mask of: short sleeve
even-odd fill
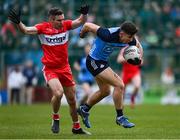
[[[42,23],[38,23],[40,24],[36,24],[35,27],[37,28],[38,32],[38,34],[41,34],[43,30],[44,26],[44,24]]]
[[[71,30],[72,28],[72,20],[65,20],[64,23],[63,23],[67,30]]]
[[[111,35],[110,31],[106,28],[104,28],[100,27],[97,31],[97,36],[104,41],[108,42],[109,41],[111,40],[110,35]]]

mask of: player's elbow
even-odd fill
[[[86,30],[86,32],[89,27],[87,21],[83,26],[83,30]]]
[[[95,24],[88,22],[87,21],[84,25],[85,28],[88,29],[95,28]]]

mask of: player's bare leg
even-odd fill
[[[119,125],[123,126],[125,128],[131,128],[135,126],[136,125],[132,123],[128,121],[128,120],[123,114],[123,96],[124,88],[124,84],[122,80],[117,74],[110,70],[109,71],[109,75],[110,73],[109,77],[111,76],[110,80],[108,81],[108,78],[107,81],[112,85],[114,86],[113,97],[114,104],[116,109],[117,116],[116,117],[116,123]]]
[[[92,107],[93,106],[97,103],[99,102],[104,98],[109,95],[110,95],[110,91],[111,93],[110,89],[110,85],[103,82],[104,81],[99,78],[96,78],[96,81],[99,87],[99,90],[92,94],[92,96],[87,100],[87,104]]]
[[[134,89],[131,96],[131,105],[130,103],[131,108],[134,108],[135,106],[135,99],[137,95],[141,85],[141,76],[139,72],[138,74],[137,74],[133,77],[132,82],[134,86]]]
[[[129,122],[127,118],[123,115],[123,99],[124,85],[120,77],[114,72],[113,71],[111,68],[108,68],[98,75],[99,76],[103,79],[103,81],[113,86],[114,88],[113,95],[113,99],[117,115],[116,118],[116,123],[119,125],[123,126],[125,128],[130,128],[136,126],[133,123]]]
[[[59,114],[58,112],[60,108],[61,103],[61,99],[63,95],[63,91],[64,92],[61,84],[58,79],[52,79],[50,80],[49,80],[48,84],[50,87],[52,91],[53,95],[52,99],[51,100],[52,108],[53,112],[52,119],[53,117],[52,123],[52,127],[51,129],[53,133],[59,133]]]
[[[137,86],[136,88],[135,86],[131,96],[131,101],[130,106],[132,109],[135,108],[135,99],[137,95],[138,90]]]
[[[90,96],[87,101],[86,104],[82,105],[81,104],[78,110],[78,112],[81,117],[83,121],[83,122],[88,129],[89,127],[90,129],[91,125],[88,118],[89,116],[89,111],[91,107],[100,101],[105,97],[109,95],[110,93],[110,85],[105,83],[104,84],[102,80],[97,78],[96,80],[98,85],[100,89],[100,90],[97,91]]]
[[[73,122],[77,122],[78,120],[78,118],[76,110],[76,106],[75,93],[75,87],[73,86],[71,87],[64,87],[65,95],[70,108],[70,114],[72,118],[72,120]]]
[[[123,107],[123,87],[114,87],[114,90],[112,95],[113,97],[114,104],[116,109],[120,110],[121,109],[122,111]]]
[[[68,109],[70,109],[70,113],[73,123],[72,130],[73,134],[87,134],[89,135],[92,134],[86,131],[81,128],[80,123],[78,119],[77,109],[76,105],[75,90],[75,86],[70,86],[72,87],[64,87],[64,90],[66,98],[70,108]]]
[[[108,67],[108,68],[96,76],[96,80],[100,89],[99,91],[98,91],[94,94],[88,99],[87,104],[84,105],[79,107],[78,111],[81,116],[86,127],[90,128],[90,123],[88,119],[89,115],[89,111],[92,106],[101,100],[105,97],[110,94],[110,85],[114,86],[114,90],[113,97],[117,115],[116,123],[119,125],[121,125],[126,128],[130,128],[134,126],[134,124],[129,122],[128,119],[123,116],[123,95],[124,85],[120,77],[115,73],[114,73],[112,69]]]

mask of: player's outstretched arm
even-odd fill
[[[86,33],[91,32],[96,35],[97,34],[97,30],[101,27],[100,26],[93,23],[88,23],[88,22],[84,24],[81,30],[79,35],[80,35],[81,38],[84,38]]]
[[[28,27],[26,26],[22,23],[20,17],[21,19],[21,10],[19,9],[18,11],[14,9],[11,9],[9,12],[8,17],[10,21],[17,25],[17,26],[20,30],[22,32],[25,34],[37,34],[38,32],[36,28],[34,27]]]
[[[22,33],[30,35],[34,35],[38,33],[38,31],[36,27],[32,26],[33,27],[28,27],[26,26],[21,22],[17,25],[18,27]]]
[[[73,19],[72,25],[72,29],[76,28],[80,26],[86,22],[87,21],[87,17],[89,10],[89,5],[82,5],[79,10],[76,10],[80,13],[81,13],[80,17],[74,20]]]

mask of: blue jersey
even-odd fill
[[[119,32],[121,31],[120,27],[114,27],[105,29],[100,27],[97,31],[97,35],[96,39],[95,39],[89,54],[92,58],[96,60],[100,60],[107,61],[110,55],[116,48],[121,48],[130,45],[136,45],[136,42],[135,37],[132,42],[127,43],[123,43],[119,42]]]

